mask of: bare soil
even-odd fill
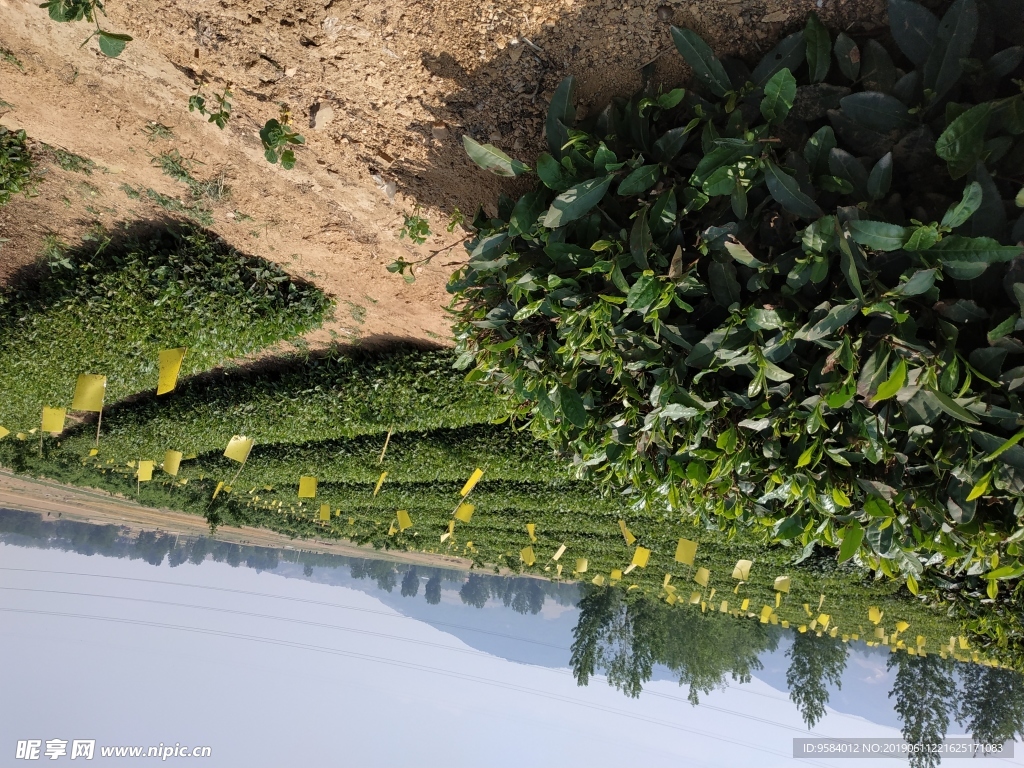
[[[152,190],[184,205],[192,204],[188,189],[152,164],[153,157],[173,149],[195,162],[194,175],[227,185],[226,198],[203,201],[213,215],[212,229],[241,250],[267,258],[319,285],[339,301],[334,320],[308,337],[310,342],[406,339],[444,343],[448,336],[446,279],[466,253],[457,245],[418,269],[413,285],[385,269],[400,256],[411,261],[458,242],[464,231],[445,232],[446,219],[456,206],[470,218],[480,202],[491,208],[502,182],[472,165],[461,150],[464,132],[530,162],[541,148],[543,116],[554,88],[568,73],[578,77],[582,115],[638,88],[641,68],[654,59],[656,79],[675,85],[689,74],[672,46],[669,25],[693,27],[719,52],[756,58],[815,9],[832,28],[878,29],[885,21],[883,0],[549,0],[536,6],[507,0],[293,0],[285,4],[253,0],[109,0],[104,27],[135,36],[119,59],[104,58],[94,41],[80,48],[89,24],[56,24],[34,0],[0,0],[0,63],[0,121],[46,143],[95,162],[91,173],[60,169],[52,152],[37,146],[44,174],[33,198],[18,197],[0,213],[0,283],[19,267],[38,258],[48,235],[73,243],[97,223],[107,226],[166,213],[144,193],[135,200],[123,190]],[[264,160],[257,130],[284,106],[307,141],[291,172]],[[227,128],[220,130],[186,107],[199,77],[212,93],[231,83],[235,108]],[[421,206],[435,234],[423,247],[398,238],[403,214]],[[155,123],[171,128],[171,139],[148,135]]]

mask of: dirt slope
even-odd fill
[[[657,78],[676,83],[687,75],[668,33],[671,24],[695,28],[719,51],[754,56],[816,9],[832,27],[877,27],[884,19],[882,0],[704,0],[697,2],[562,0],[532,6],[508,0],[400,0],[396,2],[220,0],[216,3],[187,0],[110,0],[104,26],[136,37],[116,61],[100,55],[94,41],[80,49],[88,24],[55,24],[34,0],[0,0],[0,68],[0,120],[8,126],[25,128],[34,139],[88,158],[97,165],[88,173],[60,168],[51,158],[36,198],[19,198],[0,212],[0,280],[38,256],[48,234],[73,242],[91,226],[151,216],[162,208],[192,205],[187,187],[151,164],[152,157],[174,149],[195,162],[193,174],[200,179],[218,179],[230,189],[223,200],[205,200],[215,230],[238,248],[267,258],[314,281],[340,301],[335,319],[309,340],[409,338],[435,342],[447,337],[445,280],[464,252],[457,246],[420,269],[412,286],[385,269],[396,258],[416,259],[459,240],[462,231],[444,232],[445,221],[455,206],[471,216],[477,202],[495,197],[499,181],[469,164],[460,147],[464,132],[530,161],[538,149],[548,97],[565,74],[579,77],[583,113],[638,87],[642,65],[656,59]],[[257,130],[286,104],[306,143],[292,172],[265,162]],[[223,132],[186,108],[197,77],[206,78],[210,92],[230,83],[235,95],[233,116]],[[397,238],[403,212],[411,212],[421,204],[436,235],[423,247]],[[172,128],[172,138],[148,136],[154,123]]]

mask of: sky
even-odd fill
[[[166,762],[252,768],[288,766],[391,766],[502,767],[536,763],[575,766],[809,766],[906,765],[897,761],[793,759],[792,740],[809,734],[786,693],[759,679],[707,695],[696,708],[686,700],[686,689],[669,680],[651,680],[639,699],[629,699],[600,679],[581,689],[567,669],[522,664],[473,648],[450,631],[403,614],[370,591],[328,584],[214,562],[175,567],[0,543],[0,766],[30,763],[14,759],[19,739],[96,739],[95,765],[147,765],[157,759],[100,758],[99,746],[177,744],[211,746],[210,758],[169,758]],[[572,611],[549,601],[538,616],[521,616],[493,601],[482,610],[460,605],[454,583],[446,583],[443,604],[451,621],[490,622],[510,636],[537,636],[536,622],[566,622]],[[810,735],[839,737],[900,737],[898,728],[854,715],[830,710]],[[885,666],[866,656],[847,665],[847,674],[877,685],[843,685],[864,691],[853,709],[886,706],[890,680],[879,677]],[[1019,757],[998,763],[1024,765]]]

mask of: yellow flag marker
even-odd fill
[[[27,436],[26,433],[22,432],[18,432],[16,435],[17,439],[23,441],[27,440]]]
[[[752,565],[752,561],[748,560],[738,560],[733,570],[732,577],[733,579],[737,579],[743,581],[748,581],[750,569]]]
[[[767,624],[772,614],[772,607],[769,605],[765,605],[761,610],[761,624]]]
[[[649,561],[651,550],[643,547],[637,547],[632,558],[631,565],[642,568],[646,567]]]
[[[746,598],[742,601],[740,609],[742,611],[747,611],[749,607],[749,602],[750,602],[749,598]]]
[[[107,381],[106,376],[93,374],[82,374],[78,376],[71,409],[75,411],[96,412],[102,412]]]
[[[169,475],[176,476],[178,473],[183,454],[181,452],[173,450],[166,450],[163,462],[163,471]]]
[[[836,637],[838,633],[838,629],[837,627],[833,627],[829,632],[830,637],[834,638]]]
[[[622,580],[623,575],[623,571],[620,569],[613,569],[610,574],[610,580],[614,582]]]
[[[623,575],[627,575],[633,571],[637,567],[635,563],[631,563],[622,571]]]
[[[703,587],[707,587],[710,577],[710,573],[708,569],[701,567],[697,569],[697,570],[692,580]]]
[[[298,494],[298,498],[315,498],[316,494],[318,481],[316,477],[308,476],[300,476]]]
[[[562,573],[562,567],[561,563],[556,565],[556,569],[557,577],[561,578]]]
[[[901,633],[907,630],[910,626],[908,622],[902,621],[897,621],[895,625],[897,632]]]
[[[701,597],[701,591],[693,591],[690,596],[689,601],[690,604],[693,605],[700,603]]]
[[[876,625],[880,623],[882,618],[882,612],[876,607],[869,607],[868,615],[871,622]]]
[[[673,605],[677,602],[678,598],[674,593],[670,593],[666,598],[666,602],[671,605]]]
[[[918,635],[916,639],[916,643],[919,648],[925,645],[926,643],[926,638],[922,635]]]
[[[535,534],[536,526],[534,523],[528,523],[526,527],[527,529],[528,535],[532,543],[536,543],[537,539]]]
[[[469,523],[475,510],[475,506],[467,503],[461,503],[456,510],[454,515],[457,520],[465,523]]]
[[[619,520],[619,530],[622,531],[622,536],[626,541],[626,545],[632,547],[636,540],[636,536],[634,536],[626,526],[626,520]]]
[[[325,522],[329,521],[331,517],[330,504],[321,504],[319,511],[319,520]]]
[[[528,566],[534,565],[535,561],[535,555],[532,546],[527,546],[521,550],[520,556],[522,561]]]
[[[552,560],[557,561],[559,560],[566,550],[566,545],[562,544],[552,557]]]
[[[775,607],[778,608],[781,606],[782,593],[780,592],[776,592],[775,595]]]
[[[377,495],[388,473],[385,471],[381,473],[381,474],[376,484],[373,494],[374,498]]]
[[[575,569],[574,569],[576,573],[583,573],[587,572],[588,568],[588,562],[587,558],[580,558],[576,560]]]
[[[221,490],[224,488],[224,482],[220,481],[216,487],[212,497],[214,499],[216,499]]]
[[[250,438],[236,435],[231,438],[223,455],[228,458],[240,463],[245,463],[253,446],[254,441]]]
[[[464,497],[469,494],[482,477],[484,473],[482,469],[476,468],[462,489],[460,495]]]
[[[598,574],[593,578],[592,583],[598,586],[604,586],[605,582],[605,578],[602,574]]]
[[[407,510],[398,510],[397,515],[398,524],[400,533],[413,525],[411,518]]]
[[[962,650],[968,650],[968,639],[964,636],[959,636],[958,638],[959,648]]]
[[[94,448],[89,450],[89,456],[92,457],[98,455],[98,451],[99,452],[97,448]],[[3,434],[0,434],[0,438],[2,438]]]
[[[827,630],[831,619],[829,615],[821,613],[817,618],[817,622],[819,626],[821,626],[822,630]]]
[[[819,599],[818,610],[820,611],[825,599],[825,595],[821,594]]]
[[[151,481],[154,467],[154,462],[150,460],[140,460],[139,463],[137,473],[137,477],[140,482]]]
[[[698,544],[694,541],[680,538],[678,542],[674,560],[683,564],[692,566],[694,563],[695,555]]]
[[[774,583],[774,591],[781,593],[790,593],[791,579],[789,576],[780,576],[775,578]]]
[[[156,395],[165,394],[175,389],[182,362],[187,349],[183,347],[159,351],[159,375]]]
[[[10,434],[10,431],[2,426],[0,426],[0,439],[4,439],[3,438]],[[95,454],[91,454],[89,455],[93,455]]]
[[[668,587],[672,578],[672,574],[668,573],[666,573],[665,575],[664,573],[663,583],[663,587]]]
[[[885,637],[885,632],[884,628],[880,627],[876,627],[874,630],[874,638],[881,639]]]
[[[818,627],[818,623],[816,619],[813,619],[808,626],[811,631],[815,631]]]
[[[62,408],[52,408],[48,406],[44,406],[42,412],[41,431],[55,434],[64,431],[64,423],[66,414],[66,410]]]
[[[806,633],[808,629],[809,628],[805,625],[800,625],[797,630],[801,633]]]
[[[719,608],[719,612],[724,613],[728,613],[728,602],[727,600],[723,600]]]

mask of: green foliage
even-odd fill
[[[413,243],[420,244],[424,244],[431,233],[428,220],[419,215],[420,208],[417,206],[412,214],[407,213],[403,214],[404,221],[399,233],[399,238],[402,239],[408,237]]]
[[[212,214],[206,205],[201,201],[194,203],[184,203],[178,199],[169,197],[150,188],[143,189],[137,189],[124,182],[119,188],[131,199],[141,199],[144,193],[149,200],[162,209],[172,213],[184,214],[201,226],[213,226]]]
[[[15,66],[23,72],[25,71],[22,62],[8,49],[0,46],[0,60],[4,61],[14,66]]]
[[[183,157],[176,148],[162,153],[152,159],[152,163],[161,168],[165,174],[188,185],[194,199],[208,198],[217,201],[228,197],[231,189],[224,182],[223,176],[204,181],[195,178],[192,174],[192,170],[199,161]]]
[[[106,15],[104,5],[100,0],[49,0],[38,7],[47,9],[50,17],[53,21],[65,23],[85,20],[89,22],[95,23],[96,28],[82,44],[83,47],[94,37],[98,38],[100,51],[105,55],[112,58],[119,56],[126,46],[133,38],[129,35],[111,32],[100,27],[99,20],[99,14]]]
[[[248,354],[280,339],[298,335],[319,323],[330,302],[316,288],[291,278],[271,264],[238,253],[213,236],[186,226],[131,233],[93,233],[77,248],[67,251],[55,245],[35,273],[10,286],[0,297],[0,391],[5,392],[0,408],[0,424],[26,430],[37,425],[42,405],[68,406],[78,373],[101,372],[108,376],[108,403],[155,386],[158,350],[178,346],[189,346],[189,364],[203,370],[232,357]]]
[[[27,146],[27,137],[24,130],[13,131],[0,124],[0,206],[7,204],[12,196],[20,192],[29,193],[32,179],[33,161]]]
[[[295,157],[294,152],[289,146],[294,145],[301,145],[305,143],[304,137],[294,132],[287,121],[287,117],[283,113],[281,121],[274,119],[268,120],[260,132],[266,159],[273,164],[280,162],[282,167],[287,171],[295,166]]]
[[[233,94],[230,90],[230,84],[226,84],[222,93],[207,97],[203,91],[205,83],[201,80],[197,86],[196,92],[189,98],[189,111],[195,111],[208,118],[208,122],[213,123],[223,130],[230,118],[232,108],[231,99]],[[214,102],[210,105],[207,104],[208,98]]]
[[[503,200],[495,217],[478,214],[467,264],[451,278],[460,366],[471,380],[500,385],[536,435],[573,456],[575,471],[630,499],[634,510],[677,515],[811,549],[819,544],[889,576],[901,576],[913,593],[926,575],[937,588],[1019,561],[1020,517],[1024,512],[1024,449],[1007,442],[1024,419],[1021,405],[1024,283],[1021,261],[1024,221],[1006,218],[1024,179],[1024,94],[1019,84],[1023,51],[1005,46],[1020,24],[991,5],[958,0],[940,21],[911,0],[900,0],[889,7],[897,50],[829,33],[813,15],[804,31],[785,38],[750,71],[742,61],[720,61],[693,31],[672,29],[677,47],[695,74],[698,89],[672,101],[649,88],[575,126],[569,78],[558,90],[546,128],[552,152],[537,159],[537,186],[517,201]]]
[[[53,155],[54,160],[61,169],[66,171],[91,175],[93,170],[97,167],[95,161],[60,148],[44,145]]]
[[[173,128],[154,121],[150,121],[142,130],[146,135],[149,141],[158,140],[170,140],[174,138]]]

